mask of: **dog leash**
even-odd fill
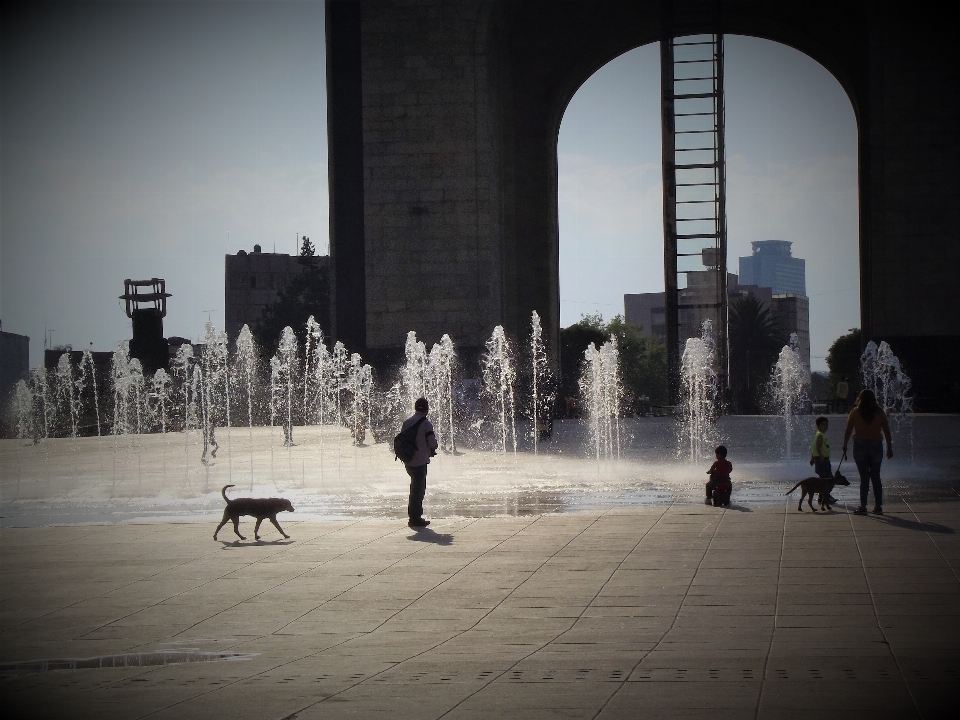
[[[846,451],[845,450],[842,454],[840,461],[835,472],[834,478],[836,475],[840,473],[840,469],[844,460],[846,459],[847,455]]]

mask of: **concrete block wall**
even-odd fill
[[[531,309],[539,311],[554,348],[559,317],[556,134],[567,102],[591,74],[621,53],[669,34],[692,34],[715,31],[756,36],[788,44],[823,64],[844,85],[856,112],[860,131],[861,307],[864,336],[891,341],[896,351],[923,348],[914,363],[927,363],[938,342],[960,343],[960,301],[954,287],[960,253],[960,178],[956,128],[960,126],[960,79],[951,32],[937,3],[810,0],[723,0],[716,4],[680,0],[328,0],[328,95],[331,166],[331,238],[335,270],[336,336],[346,339],[352,328],[363,328],[352,341],[357,349],[398,349],[410,329],[430,343],[447,331],[459,345],[480,347],[498,322],[515,335],[524,333]],[[675,22],[662,13],[672,6]]]
[[[922,12],[887,12],[874,15],[870,35],[870,124],[860,128],[870,143],[871,170],[869,179],[870,189],[870,245],[866,259],[872,293],[864,302],[870,313],[870,335],[877,340],[903,336],[960,336],[960,306],[956,278],[960,265],[960,89],[960,70],[952,28]]]
[[[366,269],[366,343],[369,348],[401,347],[409,329],[429,343],[448,332],[457,344],[479,346],[500,319],[501,277],[499,198],[493,126],[490,56],[487,44],[492,3],[474,0],[383,0],[362,5],[363,190]]]
[[[224,323],[230,342],[235,341],[243,325],[248,325],[255,333],[264,308],[276,301],[279,293],[293,278],[302,272],[304,268],[298,257],[289,254],[255,252],[242,255],[225,255],[224,310]],[[321,266],[326,265],[328,257],[318,256],[312,261]],[[324,327],[324,332],[329,332],[329,327]],[[318,319],[322,323],[326,323],[325,319]]]

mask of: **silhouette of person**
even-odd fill
[[[423,502],[426,488],[427,468],[431,457],[436,455],[438,444],[432,424],[426,418],[429,408],[428,400],[420,397],[415,403],[415,413],[402,424],[401,433],[418,423],[416,439],[417,451],[409,461],[405,461],[405,468],[410,478],[410,487],[408,505],[408,526],[413,527],[427,527],[431,522],[423,518]]]

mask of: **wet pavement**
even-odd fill
[[[201,464],[197,433],[51,440],[38,444],[1,440],[0,527],[26,527],[61,524],[187,520],[219,517],[224,504],[219,489],[233,483],[232,496],[281,496],[289,498],[303,516],[316,520],[404,516],[408,480],[401,464],[395,461],[386,444],[353,447],[348,433],[333,428],[294,428],[295,447],[283,447],[280,428],[220,428],[221,454],[212,464]],[[521,441],[518,453],[499,453],[468,447],[435,458],[429,469],[427,503],[432,517],[459,518],[601,511],[606,508],[699,502],[711,457],[695,462],[677,457],[677,426],[673,418],[636,418],[621,422],[621,458],[588,458],[584,427],[575,421],[560,421],[537,457]],[[723,417],[713,441],[727,443],[734,466],[733,503],[742,507],[780,505],[785,492],[811,473],[802,419],[798,419],[788,461],[783,422],[779,417]],[[914,501],[960,497],[960,416],[917,416],[907,425],[894,427],[895,458],[884,462],[883,474],[888,496]],[[848,460],[841,468],[853,486],[835,490],[836,497],[855,503],[858,481],[855,466]],[[836,456],[842,443],[843,417],[833,417],[829,436]]]

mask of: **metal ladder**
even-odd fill
[[[664,240],[665,310],[668,373],[671,403],[679,399],[682,344],[690,337],[699,336],[701,320],[710,319],[713,326],[721,390],[727,388],[728,368],[727,245],[725,203],[724,99],[723,78],[723,34],[709,34],[669,38],[661,41],[661,98]]]

